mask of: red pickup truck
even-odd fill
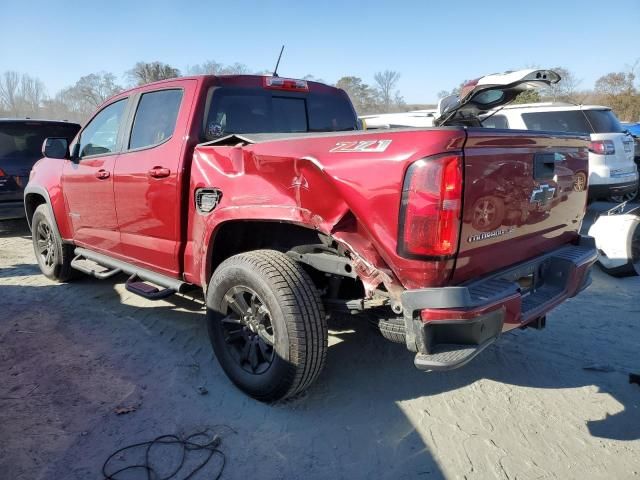
[[[56,281],[69,281],[77,271],[101,278],[127,273],[126,289],[149,299],[158,299],[196,287],[205,291],[210,340],[223,369],[239,388],[259,400],[272,401],[303,392],[322,371],[328,346],[327,315],[338,311],[356,313],[374,320],[384,335],[416,353],[414,366],[425,371],[460,367],[511,328],[544,325],[546,312],[589,285],[589,271],[597,256],[592,239],[578,235],[585,208],[587,192],[573,182],[588,167],[588,138],[579,135],[481,128],[476,113],[498,106],[534,83],[547,84],[547,71],[536,71],[510,83],[476,82],[455,105],[447,104],[435,128],[362,131],[345,91],[314,82],[263,76],[202,76],[162,81],[122,92],[102,105],[69,146],[64,138],[48,138],[43,145],[44,157],[33,168],[25,193],[26,214],[32,228],[34,251],[43,274]]]

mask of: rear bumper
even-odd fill
[[[589,184],[588,189],[588,195],[589,199],[607,198],[611,196],[618,196],[630,193],[638,189],[638,180],[615,184]]]
[[[25,217],[25,213],[24,204],[22,201],[14,201],[10,202],[0,202],[0,220],[16,219]]]
[[[423,370],[445,370],[459,367],[467,363],[498,338],[501,332],[539,322],[550,310],[590,285],[590,269],[598,257],[593,238],[583,236],[577,245],[568,245],[530,260],[490,275],[482,279],[459,286],[405,291],[402,296],[407,347],[416,353],[415,366]],[[524,278],[533,279],[533,287],[525,293],[517,280]]]

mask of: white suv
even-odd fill
[[[610,108],[602,106],[582,105],[575,105],[560,103],[537,103],[513,105],[496,109],[483,116],[482,123],[484,127],[548,131],[590,133],[591,143],[589,158],[589,197],[593,199],[604,198],[619,202],[635,198],[638,191],[638,173],[634,158],[634,139],[626,131]]]

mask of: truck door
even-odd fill
[[[140,91],[135,100],[134,115],[130,122],[130,132],[125,137],[124,151],[116,160],[114,171],[114,194],[123,254],[133,262],[171,276],[179,275],[180,269],[179,249],[181,238],[180,214],[182,206],[181,192],[182,171],[192,100],[197,82],[188,80],[163,83],[161,89],[156,85]]]
[[[112,103],[97,113],[81,132],[78,141],[80,145],[78,159],[65,161],[62,176],[62,185],[73,230],[73,241],[78,245],[118,254],[119,246],[119,238],[113,191],[113,170],[119,149],[118,145],[128,100],[125,98]]]

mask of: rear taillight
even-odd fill
[[[462,194],[462,160],[460,155],[445,154],[419,160],[410,166],[406,173],[403,187],[399,230],[398,253],[404,257],[440,258],[453,255],[457,251],[460,225]]]
[[[287,78],[275,77],[264,77],[264,87],[272,89],[295,91],[305,91],[305,92],[309,90],[307,82],[303,80],[291,79]]]
[[[604,155],[608,155],[615,154],[615,146],[612,140],[598,140],[596,141],[591,141],[589,150],[594,153]]]
[[[0,177],[2,177],[6,176],[5,172],[1,169],[0,170]]]

